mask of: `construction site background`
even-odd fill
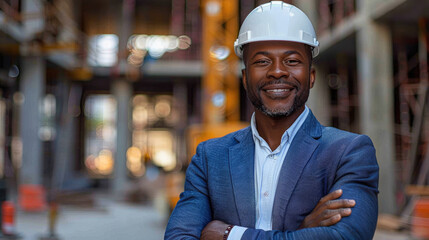
[[[1,239],[162,239],[166,222],[183,189],[184,173],[198,143],[208,138],[219,137],[248,125],[253,109],[241,84],[241,63],[234,53],[233,46],[239,26],[250,11],[268,0],[0,0],[0,213]],[[370,136],[374,143],[380,168],[379,222],[374,239],[429,239],[429,143],[428,90],[429,0],[284,0],[297,6],[307,14],[316,28],[320,44],[320,54],[314,61],[316,83],[310,94],[308,105],[322,124]]]

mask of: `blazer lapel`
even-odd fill
[[[255,208],[255,195],[254,172],[254,144],[250,126],[243,131],[240,131],[236,138],[239,143],[229,148],[229,153],[230,171],[236,207],[237,208],[241,226],[252,228],[255,226],[256,211]]]
[[[321,137],[321,127],[310,111],[309,115],[304,123],[298,131],[289,149],[281,169],[272,211],[273,230],[280,230],[284,231],[284,223],[286,214],[286,210],[291,196],[302,173],[304,168],[319,144],[317,140],[315,139]]]

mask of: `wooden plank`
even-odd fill
[[[429,196],[429,186],[413,185],[408,185],[405,190],[405,193],[408,195],[414,195],[425,196]]]
[[[377,228],[389,230],[394,230],[396,231],[402,229],[404,225],[403,224],[400,218],[396,216],[388,214],[380,214],[378,218],[377,227]]]

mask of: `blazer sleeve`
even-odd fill
[[[368,136],[361,135],[357,135],[345,149],[339,161],[335,175],[335,181],[329,192],[339,189],[344,190],[341,198],[348,199],[354,199],[357,203],[352,209],[352,214],[348,217],[343,218],[339,223],[329,227],[324,227],[310,228],[284,232],[278,231],[265,231],[257,229],[247,229],[242,238],[243,239],[256,239],[260,240],[265,239],[308,240],[313,239],[351,239],[355,240],[359,239],[366,240],[372,239],[376,227],[378,212],[378,188],[379,168],[376,159],[374,146]]]
[[[212,219],[211,210],[209,200],[206,175],[207,171],[207,165],[205,160],[204,145],[206,143],[201,143],[197,148],[196,154],[194,155],[186,173],[185,187],[184,192],[180,194],[180,199],[172,213],[166,228],[164,239],[199,239],[202,230]]]

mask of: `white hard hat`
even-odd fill
[[[242,25],[237,39],[234,44],[234,47],[236,55],[241,58],[243,51],[242,46],[247,43],[259,41],[290,41],[303,43],[309,45],[313,48],[312,53],[313,57],[317,56],[319,52],[319,43],[317,39],[315,31],[311,22],[307,16],[301,10],[294,6],[280,1],[274,1],[261,5],[256,8],[247,16]]]

